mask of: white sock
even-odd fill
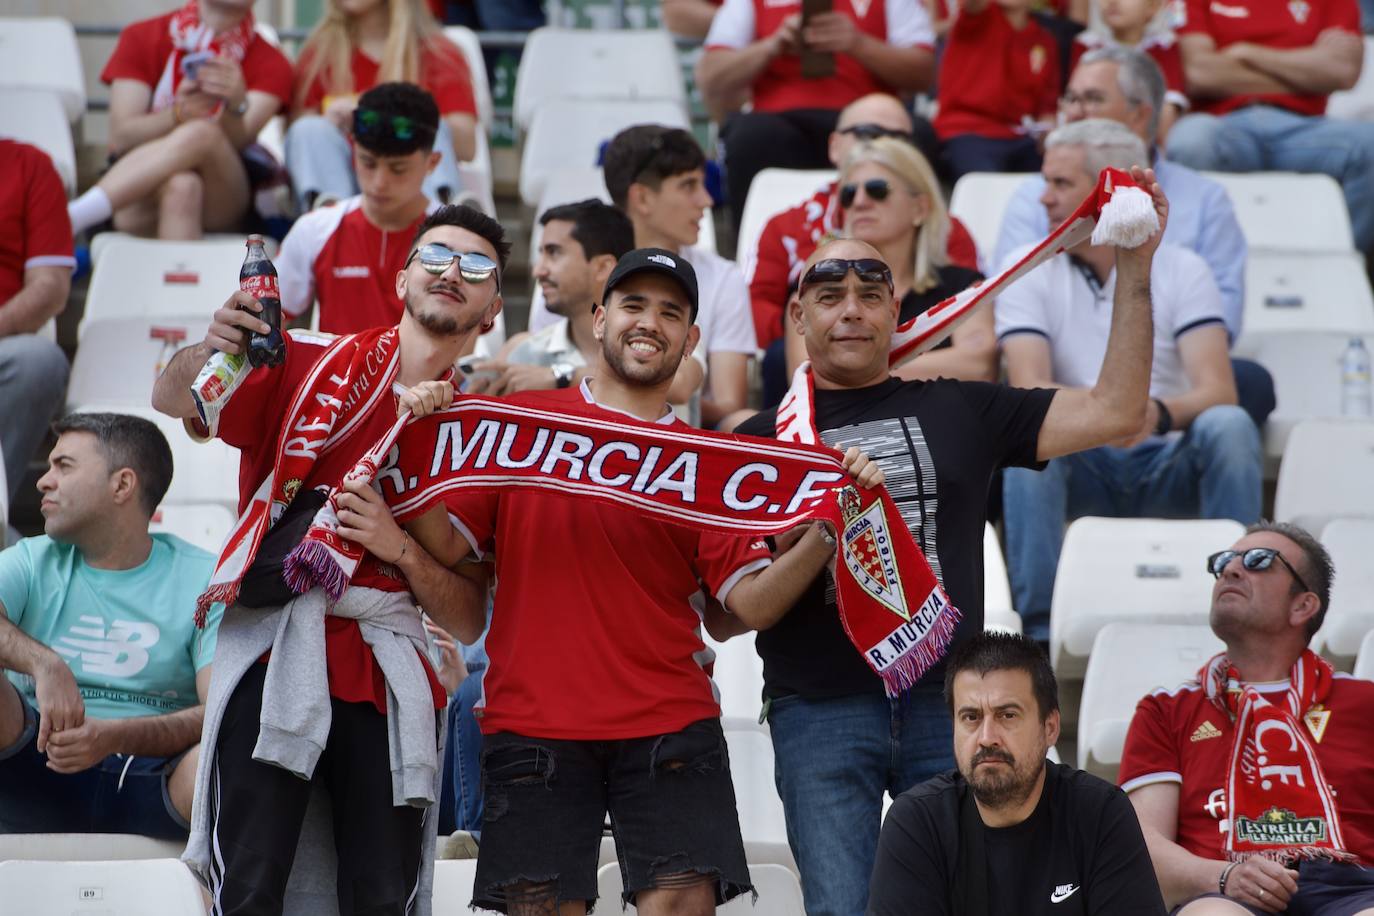
[[[98,185],[90,189],[68,205],[69,215],[74,235],[80,233],[110,218],[112,214],[112,205],[106,193]]]

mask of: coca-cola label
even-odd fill
[[[275,275],[263,274],[241,277],[240,284],[241,290],[248,293],[258,300],[273,299],[280,299],[278,280]]]

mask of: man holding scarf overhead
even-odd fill
[[[1149,271],[1161,228],[1134,247],[1117,250],[1117,285],[1108,352],[1097,385],[1089,390],[1020,390],[994,384],[944,380],[903,382],[890,374],[890,356],[913,352],[914,331],[897,333],[898,304],[894,298],[890,271],[871,246],[851,239],[824,244],[807,260],[788,314],[804,338],[811,362],[799,368],[792,390],[777,411],[766,411],[741,425],[736,432],[860,446],[885,472],[888,489],[916,542],[963,618],[952,638],[957,645],[982,628],[982,544],[987,496],[993,473],[1003,466],[1041,467],[1051,458],[1127,437],[1143,423],[1153,347]],[[935,665],[903,696],[893,697],[841,632],[831,577],[819,577],[796,604],[775,620],[741,618],[761,631],[755,643],[764,662],[765,702],[792,851],[799,865],[809,915],[855,916],[864,912],[876,851],[884,791],[893,796],[953,766],[951,721],[941,695],[943,665]],[[971,295],[985,298],[1059,249],[1089,213],[1092,194],[1076,214],[1024,260]],[[1150,191],[1162,227],[1168,207],[1152,173],[1136,170],[1134,179]],[[930,311],[932,324],[940,322],[943,304]],[[1098,193],[1112,185],[1105,172]]]
[[[328,594],[320,587],[296,595],[283,583],[283,561],[324,502],[323,490],[333,487],[396,421],[398,410],[431,408],[452,398],[453,363],[477,335],[489,329],[502,304],[499,269],[510,251],[500,224],[470,207],[442,207],[420,225],[410,257],[394,283],[405,308],[399,325],[342,337],[290,332],[284,363],[274,368],[237,366],[249,331],[265,332],[257,299],[237,291],[216,314],[204,341],[177,354],[155,386],[154,407],[240,449],[240,513],[201,602],[226,603],[210,692],[187,860],[207,882],[220,913],[233,914],[430,912],[436,805],[439,773],[438,728],[447,699],[424,655],[426,641],[417,602],[441,625],[452,629],[456,590],[476,586],[439,566],[419,544],[399,534],[383,502],[366,484],[350,483],[329,506],[339,534],[361,545],[357,567]],[[332,798],[333,836],[320,832],[321,817],[306,814],[314,787]],[[376,539],[377,529],[398,537]]]
[[[1374,683],[1334,672],[1329,664],[1307,647],[1325,617],[1334,572],[1328,551],[1306,531],[1291,524],[1259,522],[1233,545],[1206,558],[1207,568],[1215,576],[1209,624],[1226,649],[1203,665],[1196,679],[1171,690],[1159,689],[1139,702],[1127,736],[1119,778],[1136,809],[1166,902],[1181,916],[1239,916],[1285,912],[1294,916],[1372,916],[1374,909],[1374,775],[1370,761],[1369,711],[1374,708]]]

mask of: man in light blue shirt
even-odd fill
[[[1164,242],[1194,251],[1209,265],[1221,296],[1223,316],[1231,342],[1239,338],[1242,328],[1247,245],[1224,187],[1197,172],[1161,157],[1155,145],[1159,114],[1164,103],[1165,81],[1158,67],[1147,54],[1130,48],[1112,47],[1087,52],[1073,71],[1063,100],[1065,120],[1071,122],[1092,118],[1107,118],[1124,124],[1144,140],[1151,152],[1157,178],[1171,204]],[[1052,229],[1043,203],[1044,179],[1035,175],[1022,184],[1009,200],[1002,221],[993,262],[1000,267],[1015,249],[1042,240]],[[1275,405],[1272,379],[1264,368],[1250,360],[1232,360],[1241,405],[1260,426]]]
[[[171,482],[173,455],[155,424],[130,415],[76,413],[55,424],[59,437],[39,486],[46,535],[24,540],[0,554],[0,700],[0,832],[116,832],[184,839],[187,833],[203,714],[222,606],[214,607],[204,628],[194,626],[195,601],[213,570],[214,556],[170,535],[148,533],[149,521]]]

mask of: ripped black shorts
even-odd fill
[[[485,735],[481,763],[484,798],[483,828],[472,906],[505,911],[521,885],[545,885],[538,897],[594,902],[597,896],[597,866],[604,819],[609,811],[627,900],[633,904],[636,892],[653,888],[679,886],[708,876],[715,882],[717,905],[752,889],[741,835],[725,739],[718,719],[705,719],[667,735],[612,741],[583,741],[531,738],[509,733]]]

